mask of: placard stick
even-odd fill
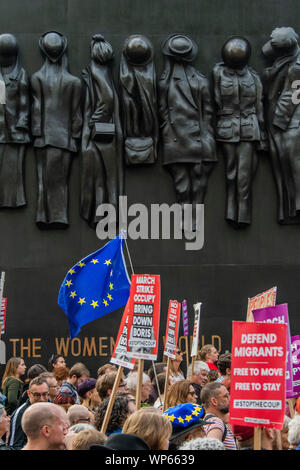
[[[165,382],[164,393],[164,398],[163,411],[166,411],[167,408],[168,394],[169,383],[170,369],[171,360],[170,357],[168,357],[167,362],[167,366]]]
[[[254,450],[261,450],[261,440],[262,428],[259,427],[255,427],[254,430]]]
[[[192,359],[191,376],[192,375],[193,377],[194,373],[194,368],[196,357],[197,356],[193,356]]]
[[[112,410],[116,396],[123,373],[123,368],[121,365],[118,369],[116,377],[110,397],[110,398],[106,412],[104,418],[101,429],[101,433],[105,434],[110,418]]]
[[[144,365],[144,361],[143,359],[139,359],[138,362],[138,377],[137,384],[136,403],[136,410],[140,409],[141,407],[141,391],[143,383],[143,377]]]
[[[188,336],[184,336],[186,345],[186,370],[188,370],[189,362],[189,345]]]
[[[287,400],[289,407],[290,414],[291,418],[293,418],[295,414],[295,410],[294,407],[296,400],[293,398],[289,398],[291,399],[287,399]]]

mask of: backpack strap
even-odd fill
[[[224,427],[222,438],[222,442],[224,442],[225,439],[227,434],[227,427],[225,423],[223,423]],[[204,417],[209,419],[210,418],[216,417],[216,416],[212,414],[209,414]]]

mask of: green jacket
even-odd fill
[[[3,388],[3,393],[7,398],[6,402],[5,403],[5,408],[8,415],[12,415],[12,414],[15,410],[17,407],[18,401],[23,389],[23,383],[19,380],[13,377],[8,377],[5,381]]]

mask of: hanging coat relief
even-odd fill
[[[93,36],[91,43],[91,62],[83,71],[83,77],[85,88],[81,157],[81,215],[93,229],[99,219],[96,215],[97,206],[104,203],[111,203],[117,210],[119,195],[123,195],[124,179],[122,150],[123,140],[119,114],[119,102],[112,76],[111,67],[113,56],[112,46],[106,41],[102,35],[98,34]]]
[[[26,202],[24,187],[24,173],[23,168],[26,145],[30,140],[29,129],[30,124],[29,119],[30,114],[29,93],[29,82],[27,74],[21,65],[18,43],[15,37],[11,34],[2,34],[0,37],[0,207],[11,207],[9,208],[24,206]]]
[[[67,42],[66,38],[60,33],[51,31],[44,34],[40,39],[39,43],[41,51],[45,58],[44,66],[31,77],[32,99],[32,131],[36,158],[38,182],[38,196],[36,222],[40,228],[63,228],[68,226],[68,183],[72,157],[76,152],[81,135],[82,119],[80,106],[81,98],[81,81],[69,73],[66,54]]]
[[[159,109],[161,140],[162,163],[170,173],[174,184],[177,202],[184,206],[184,204],[203,204],[205,197],[209,176],[217,160],[212,120],[213,111],[208,80],[190,64],[197,56],[198,48],[195,42],[186,35],[174,34],[165,41],[162,50],[165,57],[165,67],[159,81]],[[194,213],[192,224],[192,230],[196,229]]]
[[[125,160],[128,165],[151,164],[155,163],[157,156],[158,128],[156,86],[156,78],[153,60],[153,47],[149,40],[145,36],[139,35],[132,35],[126,39],[123,49],[120,65],[120,78],[122,109],[122,119],[124,135]]]

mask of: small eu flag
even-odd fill
[[[130,289],[130,280],[126,268],[123,256],[124,235],[122,233],[110,241],[102,248],[83,259],[71,268],[66,275],[59,292],[58,299],[58,304],[64,311],[68,317],[71,340],[80,332],[80,327],[125,305],[129,297]]]

